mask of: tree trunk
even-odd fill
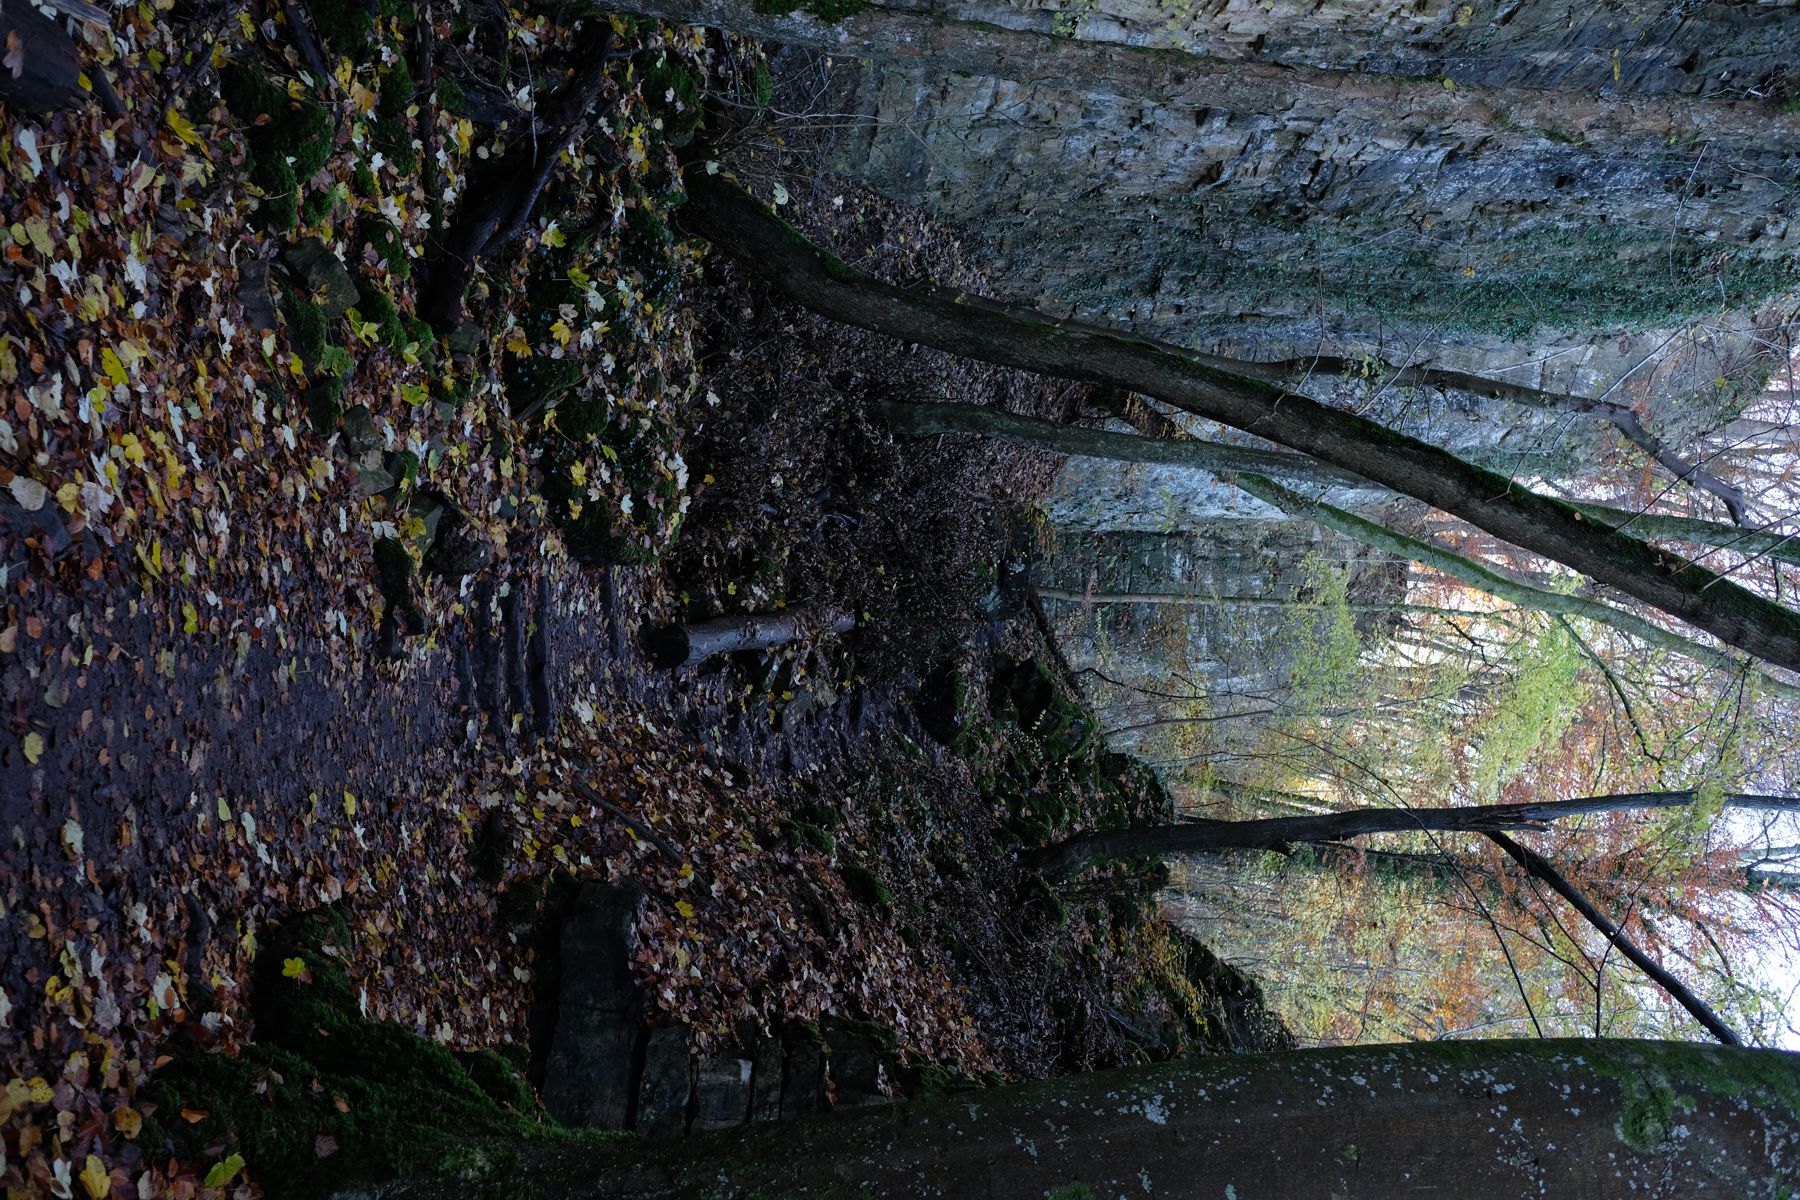
[[[1421,1043],[1195,1059],[1075,1076],[806,1122],[660,1142],[596,1142],[547,1150],[521,1147],[516,1182],[543,1200],[645,1200],[668,1197],[812,1196],[1010,1198],[1152,1196],[1296,1200],[1384,1200],[1401,1195],[1513,1200],[1518,1197],[1725,1196],[1776,1200],[1800,1185],[1793,1147],[1800,1142],[1800,1058],[1777,1051],[1635,1041],[1548,1040]],[[466,1195],[465,1181],[412,1179],[384,1189],[383,1195],[431,1198]]]
[[[1609,585],[1770,662],[1800,671],[1800,616],[1698,565],[1591,522],[1566,504],[1534,493],[1433,446],[1265,383],[1203,364],[1181,348],[973,298],[926,289],[902,290],[874,278],[821,251],[749,194],[722,177],[695,171],[688,173],[689,202],[680,210],[683,224],[760,273],[784,296],[827,317],[960,355],[1059,377],[1126,388],[1300,451],[1457,515],[1490,533]]]
[[[51,113],[80,104],[88,94],[79,82],[83,70],[82,57],[73,39],[64,31],[59,21],[40,13],[31,3],[22,1],[7,5],[0,13],[0,43],[9,57],[17,55],[18,69],[0,68],[0,100],[17,113]],[[101,26],[106,24],[104,11],[97,10]]]
[[[1088,866],[1113,859],[1198,853],[1224,849],[1283,850],[1298,843],[1333,842],[1375,834],[1432,831],[1487,833],[1511,830],[1541,830],[1554,822],[1571,816],[1616,811],[1688,807],[1700,798],[1693,790],[1649,793],[1628,793],[1531,803],[1416,809],[1364,808],[1314,815],[1235,821],[1192,821],[1184,824],[1097,831],[1080,834],[1037,852],[1029,865],[1051,876],[1068,876]],[[1800,811],[1800,797],[1728,794],[1723,798],[1727,807],[1779,811]]]
[[[647,642],[652,663],[667,670],[694,666],[716,655],[741,651],[773,649],[818,633],[846,633],[855,628],[855,619],[846,613],[795,611],[720,618],[687,626],[668,626],[652,634]]]
[[[1118,461],[1187,466],[1219,474],[1245,470],[1295,482],[1326,486],[1369,487],[1369,480],[1302,455],[1229,446],[1201,440],[1184,440],[1067,426],[977,406],[946,403],[883,402],[878,409],[895,433],[910,438],[952,433],[976,434],[1057,453]],[[1656,513],[1643,513],[1590,502],[1564,501],[1582,515],[1639,537],[1656,537],[1800,564],[1800,536],[1760,532],[1714,521]]]

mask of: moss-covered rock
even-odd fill
[[[458,1177],[476,1195],[509,1178],[521,1150],[548,1142],[590,1138],[561,1128],[541,1112],[513,1065],[492,1052],[459,1056],[399,1026],[372,1021],[361,1015],[358,993],[344,967],[354,936],[337,911],[325,910],[292,918],[278,928],[265,930],[253,978],[254,1040],[237,1056],[185,1047],[145,1091],[162,1113],[204,1113],[200,1119],[145,1125],[156,1149],[205,1163],[240,1155],[250,1176],[273,1197],[324,1197],[350,1184],[369,1184],[399,1177]]]

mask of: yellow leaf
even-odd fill
[[[198,613],[195,605],[191,602],[183,601],[182,608],[184,619],[184,633],[192,635],[198,631]]]
[[[97,1156],[91,1154],[86,1157],[84,1166],[79,1176],[80,1181],[92,1200],[104,1200],[111,1194],[111,1181],[103,1164]]]
[[[108,347],[102,349],[101,355],[102,367],[109,380],[116,385],[126,384],[129,380],[124,367],[117,353],[112,348]]]
[[[298,979],[306,972],[306,966],[304,960],[298,957],[283,959],[282,974],[284,978]]]
[[[562,248],[566,246],[566,237],[554,221],[544,230],[543,240],[546,245],[557,248]]]
[[[303,100],[306,96],[306,89],[297,78],[289,81],[286,89],[290,98],[296,100]]]
[[[683,918],[692,919],[696,914],[696,910],[692,904],[684,900],[677,902],[675,906],[677,911]]]
[[[28,763],[35,764],[40,760],[45,748],[45,742],[42,734],[34,731],[25,736],[23,746],[24,753]]]
[[[79,501],[80,487],[71,481],[60,486],[56,492],[57,502],[64,510],[73,513],[77,508]]]
[[[39,252],[47,257],[52,256],[55,251],[55,245],[50,235],[49,222],[43,218],[32,218],[23,223],[23,228],[30,242]]]
[[[142,1115],[129,1106],[121,1106],[113,1111],[112,1120],[115,1127],[126,1139],[135,1139],[141,1130],[143,1121]]]
[[[566,347],[572,339],[573,333],[565,321],[559,319],[550,326],[550,333],[559,345]]]
[[[355,796],[347,790],[344,794],[343,807],[347,818],[354,818],[357,810],[357,801]]]
[[[84,72],[78,74],[78,85],[85,91],[92,92],[92,82],[90,77]]]
[[[184,142],[191,145],[199,145],[201,140],[194,127],[188,119],[171,106],[166,112],[166,119],[171,130]]]

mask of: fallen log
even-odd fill
[[[668,670],[695,666],[716,655],[744,651],[773,649],[822,633],[846,633],[855,628],[855,618],[845,613],[799,609],[784,612],[726,617],[688,625],[671,625],[656,629],[645,640],[651,664]]]

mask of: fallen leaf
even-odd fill
[[[283,963],[282,972],[284,978],[296,979],[301,978],[306,974],[306,966],[304,960],[298,957],[284,959]]]
[[[245,1159],[240,1155],[234,1154],[217,1163],[209,1170],[203,1181],[203,1186],[208,1188],[221,1187],[230,1182],[243,1168]]]
[[[45,748],[45,741],[41,733],[33,731],[26,735],[23,742],[23,750],[28,763],[35,764],[40,760]]]
[[[143,1119],[141,1114],[129,1106],[121,1106],[113,1111],[112,1120],[115,1128],[127,1139],[135,1139],[142,1129]]]
[[[27,511],[38,511],[44,506],[49,494],[48,489],[42,483],[23,475],[14,475],[10,485],[10,490],[15,500]]]
[[[336,1153],[338,1148],[334,1137],[326,1134],[320,1134],[315,1137],[314,1149],[317,1158],[326,1158]]]
[[[97,1156],[90,1154],[86,1158],[79,1180],[92,1200],[104,1200],[111,1194],[111,1181],[104,1165]]]

